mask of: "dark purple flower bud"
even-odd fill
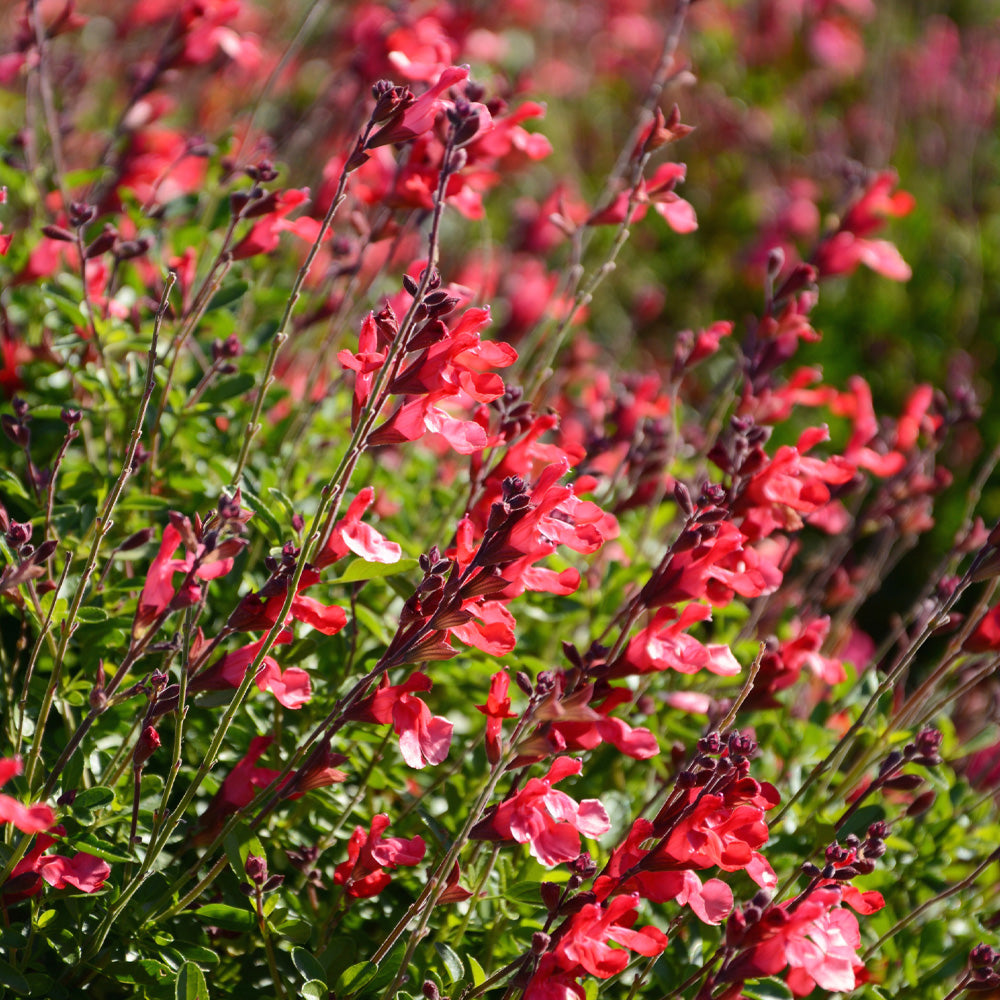
[[[547,949],[550,942],[550,936],[543,932],[537,931],[532,935],[531,950],[534,955],[542,955]]]
[[[152,240],[147,237],[143,237],[136,240],[127,240],[119,242],[114,249],[114,256],[119,261],[129,260],[146,254],[152,244]]]
[[[540,886],[540,893],[544,904],[549,912],[553,912],[558,905],[562,894],[562,888],[559,884],[547,881],[543,881]]]
[[[43,235],[54,240],[73,243],[77,240],[74,234],[62,227],[57,225],[45,225],[42,230]]]
[[[555,685],[555,672],[548,670],[543,670],[537,675],[535,687],[536,692],[540,695],[545,695],[552,691]]]
[[[212,345],[212,355],[214,362],[224,358],[229,359],[239,357],[243,352],[242,345],[237,334],[232,334],[224,340],[216,339]]]
[[[533,692],[533,686],[529,676],[525,671],[518,671],[515,675],[515,680],[518,686],[526,695],[530,696]]]
[[[118,547],[119,551],[130,551],[145,545],[153,539],[156,533],[154,528],[144,528],[132,534]]]
[[[588,852],[583,852],[568,865],[572,872],[584,879],[592,877],[597,870],[597,866]]]
[[[422,986],[421,991],[426,1000],[441,1000],[441,994],[436,984],[430,980],[425,980]]]
[[[833,863],[843,862],[849,857],[850,851],[836,843],[832,843],[826,847],[825,852],[826,860]]]
[[[247,205],[251,199],[251,193],[245,190],[240,190],[230,194],[230,206],[232,214],[235,216],[239,215]]]
[[[247,174],[258,183],[268,183],[277,179],[278,173],[273,164],[269,159],[263,159],[255,166],[247,167]]]
[[[907,809],[905,814],[909,817],[914,817],[922,814],[931,808],[936,800],[936,791],[932,789],[928,789],[917,796]]]
[[[882,840],[873,840],[866,842],[864,849],[865,857],[875,859],[883,856],[887,850],[886,843]]]
[[[673,494],[676,502],[686,518],[691,518],[695,510],[689,490],[684,483],[677,481],[674,487]]]
[[[24,545],[30,541],[33,531],[31,524],[27,522],[13,522],[12,520],[6,534],[7,540],[15,549],[19,549]]]
[[[910,791],[914,790],[923,784],[924,780],[922,776],[915,774],[900,774],[883,781],[883,787],[894,790],[901,791]]]
[[[821,869],[813,863],[807,862],[802,864],[801,869],[802,873],[811,878],[819,877],[821,873]]]
[[[571,899],[567,900],[562,907],[560,912],[564,915],[571,915],[581,910],[584,906],[592,904],[596,901],[596,894],[592,891],[588,891],[580,893]]]
[[[27,447],[30,441],[30,433],[26,425],[14,417],[8,414],[4,414],[0,419],[0,425],[8,438],[14,443],[22,448]]]
[[[942,762],[940,751],[943,737],[941,732],[932,728],[928,728],[921,731],[918,735],[915,742],[917,753],[916,762],[930,766],[934,766]]]
[[[706,482],[702,488],[698,506],[709,507],[721,505],[725,501],[726,495],[725,488],[720,484]]]
[[[245,872],[250,881],[258,885],[263,885],[267,877],[267,867],[266,860],[262,857],[251,854],[248,854],[245,864]]]
[[[50,539],[41,543],[31,556],[31,560],[34,565],[40,565],[48,560],[55,551],[58,546],[58,542],[54,539]]]
[[[890,753],[886,759],[881,765],[879,769],[879,776],[884,775],[896,769],[904,761],[904,755],[901,751],[895,750]]]
[[[84,258],[89,260],[102,255],[112,248],[118,238],[119,234],[115,227],[107,224],[103,230],[84,250]]]
[[[279,874],[270,876],[264,883],[262,887],[262,892],[266,893],[274,890],[281,886],[285,880],[285,876]]]
[[[992,967],[997,960],[1000,954],[985,943],[980,943],[971,950],[969,957],[970,968],[977,969]]]
[[[730,733],[728,740],[728,745],[731,756],[748,757],[754,754],[757,749],[757,744],[753,737],[747,734],[737,733]]]
[[[77,789],[73,788],[65,791],[57,798],[57,805],[64,807],[68,806],[72,806],[77,795]]]
[[[859,875],[856,867],[852,865],[848,865],[836,870],[833,876],[834,879],[840,881],[847,881]]]
[[[96,207],[85,202],[79,201],[72,201],[69,207],[69,220],[71,225],[77,228],[84,226],[95,218],[97,213]]]

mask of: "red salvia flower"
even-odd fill
[[[39,833],[52,827],[55,822],[55,817],[51,808],[41,802],[26,807],[10,795],[0,794],[0,824],[9,822],[24,833]],[[22,773],[23,769],[21,757],[16,757],[0,759],[0,786],[4,785],[12,778]]]
[[[557,963],[565,970],[571,972],[578,967],[599,978],[606,979],[623,971],[630,961],[629,950],[648,957],[658,955],[664,951],[668,943],[666,935],[651,925],[638,930],[632,930],[640,897],[634,894],[615,897],[607,905],[587,904],[571,917],[568,927],[560,936],[554,951]],[[623,948],[613,948],[609,942],[619,944]]]
[[[530,854],[548,868],[574,859],[580,855],[580,834],[598,838],[611,827],[605,807],[596,799],[588,799],[578,803],[564,792],[554,790],[551,786],[571,775],[579,775],[583,767],[579,761],[568,757],[555,758],[545,778],[530,778],[525,786],[499,805],[477,833],[481,838],[493,835],[502,840],[511,840],[530,844]]]
[[[425,703],[412,692],[431,690],[432,683],[425,673],[415,672],[400,685],[390,685],[385,677],[375,693],[362,701],[350,711],[349,717],[357,720],[391,725],[399,738],[400,750],[404,760],[409,766],[420,769],[429,764],[439,764],[446,758],[450,748],[453,725],[445,718],[431,715]]]
[[[503,670],[493,674],[486,703],[475,707],[487,717],[485,738],[487,758],[492,765],[498,763],[502,755],[502,743],[501,736],[503,719],[517,718],[517,713],[510,712],[511,702],[508,694],[509,686],[509,675]]]
[[[388,814],[380,813],[373,817],[368,833],[360,826],[356,827],[347,845],[348,859],[335,868],[334,883],[343,885],[346,895],[351,898],[369,898],[381,892],[390,883],[390,876],[386,870],[401,866],[414,866],[423,859],[426,849],[425,841],[418,835],[408,840],[394,837],[386,838],[382,836],[389,825]]]

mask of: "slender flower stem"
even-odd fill
[[[864,954],[863,960],[868,961],[878,950],[883,943],[900,932],[937,904],[942,901],[956,895],[973,886],[981,874],[992,864],[1000,859],[1000,847],[993,852],[965,878],[918,906],[895,924],[892,928],[880,937]]]
[[[917,651],[935,630],[969,584],[968,575],[942,603],[925,624],[919,636],[898,658],[893,667],[889,670],[852,725],[833,750],[814,766],[803,782],[782,806],[772,821],[772,826],[777,826],[791,808],[812,784],[836,765],[848,751],[855,738],[863,728],[882,697],[891,690],[899,678],[912,661]]]
[[[32,787],[42,747],[45,724],[60,678],[70,640],[76,628],[76,620],[88,587],[89,580],[96,566],[103,541],[113,525],[112,514],[131,475],[136,452],[142,436],[143,425],[154,385],[159,333],[167,307],[169,295],[177,276],[170,272],[164,288],[154,322],[148,355],[144,390],[138,406],[129,442],[119,475],[106,500],[100,516],[95,519],[90,530],[93,535],[90,551],[67,614],[60,624],[61,634],[49,684],[37,721],[30,755],[25,771],[27,783]],[[45,787],[46,795],[54,785],[54,776],[51,772]],[[80,732],[77,744],[84,734]]]
[[[292,314],[300,296],[302,287],[310,272],[313,264],[337,211],[345,199],[349,171],[346,160],[339,177],[335,193],[305,260],[296,275],[278,327],[273,336],[262,379],[258,385],[251,416],[244,431],[242,446],[230,484],[234,490],[239,486],[253,441],[260,428],[259,422],[267,392],[273,381],[273,373],[278,354],[288,336],[287,330]],[[362,138],[362,143],[371,132],[373,124],[369,123]]]

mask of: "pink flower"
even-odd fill
[[[508,694],[509,684],[509,675],[504,671],[499,671],[492,676],[486,705],[474,706],[487,717],[485,738],[487,757],[491,764],[496,764],[502,756],[502,745],[501,736],[503,719],[516,718],[518,713],[510,712],[511,702]]]
[[[901,191],[890,193],[898,181],[894,173],[887,171],[879,174],[873,179],[868,188],[846,213],[838,230],[820,244],[812,261],[821,275],[850,274],[860,263],[893,280],[906,281],[911,277],[911,270],[894,245],[887,240],[875,240],[866,238],[881,227],[887,217],[907,215],[916,203],[909,193]]]
[[[39,833],[52,827],[55,822],[54,813],[50,807],[41,803],[25,806],[11,796],[0,794],[0,824],[10,822],[23,833]],[[12,778],[23,773],[22,759],[18,756],[0,760],[0,786],[4,785]]]
[[[251,631],[268,629],[276,623],[284,605],[289,581],[287,577],[279,575],[265,584],[260,591],[245,595],[229,619],[229,626],[238,631]],[[301,592],[319,581],[319,572],[308,566],[300,577],[297,593],[293,598],[284,625],[290,625],[293,620],[297,620],[328,636],[336,635],[347,623],[347,614],[340,606],[323,604],[314,598],[303,596]]]
[[[280,704],[290,709],[299,709],[311,699],[311,683],[307,671],[297,667],[291,667],[283,671],[277,661],[269,655],[265,655],[254,681],[260,691],[271,691]],[[226,654],[211,670],[212,675],[216,674],[230,687],[239,687],[243,680],[249,667],[261,649],[264,640],[259,640]],[[292,632],[283,629],[276,638],[275,645],[292,642]]]
[[[268,201],[269,211],[265,212],[238,244],[232,250],[233,260],[241,260],[258,254],[271,252],[278,247],[281,232],[289,230],[312,242],[318,234],[318,224],[308,216],[294,221],[287,220],[286,216],[309,200],[309,188],[301,189],[291,189],[275,194],[272,202]]]
[[[274,741],[272,736],[256,736],[251,741],[246,753],[225,778],[215,796],[199,820],[199,829],[192,842],[198,845],[210,843],[222,825],[233,813],[250,805],[259,790],[268,787],[280,774],[279,770],[258,766],[258,761]],[[320,754],[314,766],[289,775],[282,787],[290,786],[297,791],[287,792],[288,798],[298,798],[308,790],[344,781],[347,775],[332,765],[343,763],[345,759],[342,755],[327,752]]]
[[[411,692],[431,690],[432,683],[426,674],[415,672],[401,685],[390,685],[386,677],[375,693],[362,701],[350,712],[350,717],[358,720],[392,725],[399,738],[400,750],[404,760],[411,767],[421,769],[428,764],[439,764],[447,757],[450,747],[453,724],[443,717],[432,716],[425,703]]]
[[[530,843],[530,854],[548,868],[579,857],[581,846],[580,835],[599,837],[610,828],[610,820],[604,807],[598,800],[590,799],[578,803],[563,792],[553,790],[552,785],[571,775],[581,774],[582,766],[579,761],[568,757],[555,758],[546,777],[529,779],[525,786],[497,807],[489,825],[500,839],[511,839],[521,843]]]
[[[625,676],[632,673],[641,674],[670,669],[691,675],[703,669],[720,676],[734,676],[740,673],[741,667],[727,644],[703,644],[685,631],[694,624],[711,618],[711,610],[707,605],[691,603],[679,613],[672,607],[666,607],[657,612],[650,625],[632,638],[622,661],[615,665],[612,676]]]
[[[157,617],[166,611],[190,606],[201,599],[202,590],[193,580],[211,580],[227,574],[232,568],[235,555],[244,544],[241,539],[231,539],[212,552],[207,553],[203,544],[194,541],[194,535],[188,518],[172,513],[170,523],[165,527],[159,551],[151,563],[139,601],[133,631],[134,636],[142,635]],[[193,577],[184,582],[179,591],[175,591],[172,578],[180,571]],[[185,538],[190,539],[190,544],[185,544],[185,556],[181,560],[172,557]]]
[[[468,66],[444,68],[435,84],[417,98],[402,111],[396,114],[369,139],[366,148],[371,149],[384,145],[401,143],[413,139],[432,128],[437,114],[447,102],[440,96],[455,84],[468,78],[469,70]]]
[[[96,892],[102,888],[111,871],[110,867],[103,859],[80,851],[71,857],[43,853],[57,841],[51,835],[39,834],[34,847],[15,867],[11,874],[11,880],[34,872],[57,890],[70,886],[86,893]],[[37,883],[25,893],[19,894],[19,898],[36,894],[41,885]],[[65,834],[64,829],[60,826],[53,829],[56,834]]]
[[[627,949],[648,957],[661,954],[668,944],[666,936],[655,927],[648,926],[638,930],[631,930],[639,900],[638,894],[614,897],[607,905],[587,904],[572,916],[568,927],[560,937],[554,951],[558,962],[567,972],[579,966],[592,975],[606,979],[624,970],[630,959]],[[624,946],[613,949],[608,941]]]
[[[766,910],[756,922],[748,924],[742,912],[735,912],[727,928],[727,944],[739,953],[720,970],[719,980],[734,982],[771,976],[788,966],[787,984],[797,996],[806,996],[817,986],[826,991],[848,992],[857,986],[857,970],[864,967],[856,954],[861,942],[857,920],[851,912],[839,906],[841,895],[839,888],[816,888],[810,893]]]
[[[520,759],[528,761],[563,750],[593,749],[603,743],[608,743],[634,759],[648,759],[659,753],[659,746],[655,737],[648,729],[632,727],[622,719],[610,716],[610,712],[621,704],[632,700],[633,692],[626,688],[609,688],[597,707],[591,705],[594,695],[594,684],[585,685],[566,698],[562,697],[563,677],[559,677],[555,691],[537,708],[536,717],[542,724],[537,735],[519,746]]]
[[[390,883],[390,876],[384,869],[400,866],[414,866],[423,859],[427,846],[419,835],[409,840],[401,838],[382,838],[389,824],[388,814],[381,813],[374,816],[367,834],[362,826],[356,826],[347,846],[348,860],[335,867],[334,882],[345,887],[345,892],[349,898],[368,898],[376,895]]]
[[[624,843],[615,850],[604,870],[594,883],[594,890],[599,901],[625,893],[634,893],[656,904],[676,899],[681,905],[688,905],[703,922],[715,925],[727,917],[733,908],[733,895],[729,885],[717,879],[709,879],[704,885],[694,871],[669,868],[670,860],[658,852],[645,849],[642,844],[654,838],[654,827],[650,821],[640,818],[635,821]]]
[[[352,552],[366,561],[387,564],[398,562],[401,556],[401,548],[397,543],[389,541],[371,526],[362,522],[361,517],[374,501],[375,495],[373,488],[369,486],[362,489],[351,503],[345,514],[334,526],[326,546],[317,555],[315,562],[319,568],[327,566]]]

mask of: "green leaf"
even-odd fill
[[[252,931],[255,926],[255,919],[253,914],[246,910],[225,904],[208,904],[194,911],[194,915],[203,922],[227,930],[242,932]]]
[[[250,854],[260,857],[265,857],[264,849],[258,838],[254,835],[247,824],[240,822],[224,839],[224,848],[231,868],[241,882],[246,880],[245,869],[247,859]]]
[[[358,622],[379,642],[383,644],[388,644],[390,637],[385,626],[385,617],[375,613],[363,604],[358,603],[355,608],[355,615]]]
[[[505,899],[510,902],[532,906],[544,910],[545,906],[541,899],[540,890],[540,883],[531,881],[522,881],[510,886],[504,893]]]
[[[235,281],[226,284],[216,293],[210,301],[206,309],[206,313],[222,308],[231,304],[239,299],[246,293],[249,288],[249,284],[244,281]]]
[[[104,840],[91,833],[72,837],[72,844],[77,849],[96,856],[110,862],[116,862],[120,863],[133,862],[137,860],[134,854],[127,853],[126,849]]]
[[[338,978],[334,991],[338,997],[345,997],[357,992],[374,979],[379,970],[379,966],[367,961],[354,964],[343,971]]]
[[[297,918],[283,919],[276,929],[279,934],[289,942],[303,944],[310,940],[312,934],[313,924],[308,920]]]
[[[255,377],[248,373],[242,373],[229,378],[224,379],[210,387],[202,396],[202,401],[211,404],[217,404],[234,397],[243,394],[252,389],[255,384]]]
[[[453,949],[443,942],[435,942],[434,947],[438,954],[444,962],[449,978],[445,985],[449,985],[462,979],[465,974],[464,966],[461,959]]]
[[[275,487],[268,487],[268,493],[276,500],[282,504],[289,516],[295,515],[296,508],[292,500],[281,490]]]
[[[115,801],[115,796],[112,789],[104,786],[96,786],[80,792],[74,801],[72,808],[74,818],[84,826],[88,826],[94,822],[94,812],[113,805]]]
[[[329,992],[325,983],[320,980],[312,979],[303,984],[299,994],[304,1000],[326,1000]]]
[[[751,1000],[793,1000],[794,995],[782,980],[775,979],[768,979],[755,982],[752,986],[744,986],[742,991],[744,996]]]
[[[146,986],[168,985],[171,980],[176,984],[175,974],[171,968],[164,963],[151,959],[140,958],[127,961],[116,962],[108,966],[107,973],[117,982]]]
[[[11,965],[0,959],[0,985],[6,986],[13,990],[17,994],[23,996],[28,994],[31,988],[27,979]]]
[[[262,500],[244,485],[241,489],[242,498],[246,504],[266,525],[271,531],[274,537],[280,541],[284,538],[285,532],[278,521]]]
[[[388,577],[403,573],[410,573],[418,564],[418,560],[410,558],[403,559],[391,564],[371,562],[358,558],[352,561],[346,568],[343,574],[331,582],[335,584],[343,584]]]
[[[175,994],[176,1000],[208,1000],[209,993],[205,977],[198,965],[188,960],[181,967],[177,975]]]
[[[179,944],[183,950],[182,953],[178,952],[182,959],[193,961],[200,965],[213,966],[219,965],[221,960],[218,952],[210,948],[185,942]]]
[[[389,953],[378,966],[378,971],[366,985],[365,994],[376,995],[385,990],[395,978],[401,968],[406,951],[407,946],[405,938],[398,941]]]
[[[323,966],[312,953],[301,947],[292,949],[291,955],[293,963],[301,975],[306,979],[312,981],[321,981],[325,984],[327,973]]]
[[[473,984],[476,988],[485,982],[487,977],[485,972],[479,962],[472,956],[468,954],[467,959],[473,979]]]
[[[424,808],[418,805],[416,808],[417,813],[426,825],[429,831],[443,848],[450,845],[450,837],[448,831]]]

